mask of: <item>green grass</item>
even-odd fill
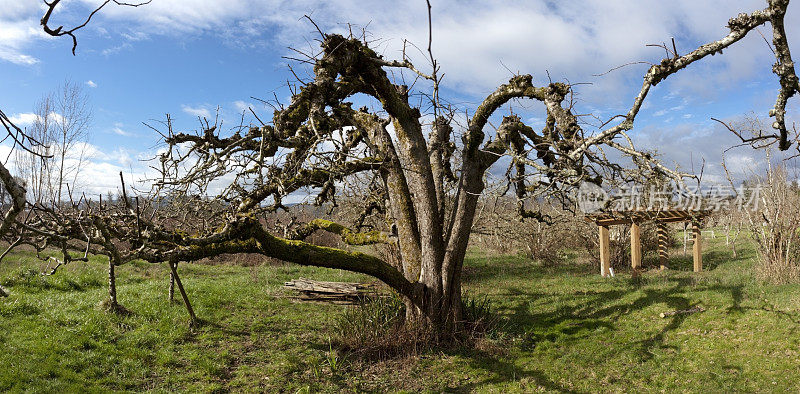
[[[346,311],[343,306],[292,302],[280,287],[284,281],[303,276],[322,280],[355,281],[367,279],[351,273],[286,265],[249,267],[181,264],[182,278],[202,325],[191,329],[184,306],[167,301],[168,267],[134,262],[118,269],[118,300],[133,313],[122,317],[104,312],[99,305],[107,295],[104,259],[96,258],[88,263],[73,263],[48,278],[37,274],[44,267],[29,254],[17,254],[0,265],[0,283],[12,293],[0,302],[0,391],[38,391],[53,392],[138,390],[331,392],[343,390],[410,391],[676,391],[709,392],[748,391],[799,391],[797,372],[800,368],[800,285],[771,286],[759,284],[752,276],[753,248],[741,247],[739,259],[732,259],[721,240],[706,240],[705,273],[691,274],[691,259],[675,249],[668,272],[649,271],[634,280],[625,271],[610,279],[600,278],[596,267],[573,261],[549,268],[517,256],[487,256],[473,250],[465,264],[465,289],[473,296],[488,297],[501,319],[500,327],[483,346],[429,352],[409,359],[365,363],[331,348],[331,338],[337,336],[335,319]],[[706,312],[660,319],[659,312],[703,306]],[[644,263],[655,263],[651,254]]]

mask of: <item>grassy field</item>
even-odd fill
[[[368,363],[336,350],[330,339],[336,335],[334,321],[344,310],[344,306],[295,302],[280,288],[284,281],[300,277],[342,281],[365,280],[362,276],[335,271],[294,266],[217,266],[182,264],[182,276],[202,325],[191,329],[183,305],[167,302],[168,267],[132,263],[118,269],[119,299],[132,313],[123,317],[104,312],[98,304],[106,297],[104,262],[99,258],[87,264],[73,263],[49,278],[38,275],[43,266],[30,255],[19,254],[0,265],[0,281],[12,294],[0,301],[0,391],[42,391],[49,392],[143,390],[328,392],[333,391],[556,391],[579,392],[616,391],[676,391],[707,392],[800,390],[800,285],[764,286],[752,278],[753,251],[745,248],[738,259],[732,259],[721,240],[707,240],[704,273],[692,274],[691,259],[674,250],[670,271],[649,271],[634,280],[625,271],[610,279],[599,278],[596,267],[573,261],[549,268],[516,256],[487,256],[473,250],[465,267],[465,287],[472,296],[486,296],[501,319],[500,326],[482,346],[427,352],[415,357]],[[706,312],[662,318],[658,313],[701,305]]]

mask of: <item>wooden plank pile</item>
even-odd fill
[[[284,283],[284,288],[296,291],[299,293],[297,298],[301,300],[329,302],[340,304],[352,304],[367,297],[372,297],[377,295],[378,286],[374,284],[317,281],[305,278],[299,278]]]

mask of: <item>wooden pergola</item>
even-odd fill
[[[700,272],[702,268],[702,243],[701,224],[704,217],[708,215],[711,211],[701,210],[636,210],[601,212],[586,215],[586,220],[595,223],[599,229],[600,260],[601,264],[600,270],[601,276],[610,276],[610,258],[609,225],[631,224],[630,236],[631,240],[631,266],[635,269],[640,268],[642,264],[642,251],[640,237],[640,224],[647,221],[653,221],[657,222],[659,257],[661,268],[667,268],[668,253],[667,248],[667,223],[680,222],[688,222],[692,223],[693,245],[693,272]]]

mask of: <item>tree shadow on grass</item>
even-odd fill
[[[620,282],[621,289],[577,291],[555,295],[538,292],[528,292],[518,288],[509,288],[507,294],[520,298],[515,306],[498,310],[505,313],[507,324],[502,328],[505,334],[523,338],[522,349],[531,350],[544,342],[574,343],[588,338],[599,337],[598,332],[617,329],[614,322],[625,314],[663,303],[674,309],[685,309],[696,305],[680,294],[695,282],[690,278],[669,278],[670,286],[662,289],[639,289],[637,284]],[[517,383],[522,379],[530,384],[561,392],[579,392],[572,388],[566,387],[551,379],[547,373],[532,367],[521,367],[486,352],[473,351],[459,353],[469,359],[471,368],[484,370],[491,373],[492,377],[449,388],[455,391],[472,391],[486,384]],[[652,358],[654,348],[675,348],[664,344],[665,334],[679,328],[689,315],[674,315],[664,327],[652,336],[633,343],[642,362]],[[548,297],[553,302],[579,298],[578,302],[561,305],[557,309],[541,312],[531,312],[533,302],[547,302]],[[623,300],[634,291],[642,291],[641,295],[631,302]]]
[[[518,257],[498,259],[491,257],[470,257],[465,262],[462,274],[462,280],[464,284],[490,282],[515,277],[524,277],[530,280],[536,280],[557,275],[568,275],[575,276],[586,275],[597,271],[593,265],[581,262],[567,262],[559,264],[544,264],[519,256]],[[487,263],[490,259],[492,263]]]
[[[491,372],[496,376],[477,381],[472,381],[461,385],[448,387],[448,391],[461,392],[472,392],[488,384],[498,384],[514,382],[519,382],[520,386],[519,388],[525,390],[532,390],[536,387],[527,387],[536,385],[550,390],[567,393],[575,393],[579,392],[564,386],[554,381],[548,377],[546,373],[533,368],[522,368],[511,362],[506,361],[494,356],[487,352],[473,350],[473,351],[458,353],[470,360],[470,367]]]
[[[731,300],[731,304],[726,310],[726,314],[740,314],[744,312],[747,308],[742,307],[743,295],[743,285],[732,285],[714,284],[716,285],[709,286],[708,290],[719,292],[726,292],[730,293]]]
[[[607,332],[620,330],[617,321],[632,312],[659,309],[670,310],[686,310],[700,305],[702,301],[695,301],[697,292],[715,292],[730,293],[731,301],[729,312],[742,311],[743,285],[706,285],[693,274],[678,273],[674,271],[693,271],[691,255],[683,259],[677,255],[669,261],[672,273],[648,273],[636,278],[626,278],[621,275],[598,286],[595,267],[584,264],[569,264],[553,267],[533,267],[531,262],[507,260],[495,265],[473,261],[465,277],[465,283],[497,282],[513,277],[517,283],[521,280],[529,282],[531,286],[509,286],[507,281],[499,292],[492,292],[491,297],[499,301],[496,312],[506,317],[501,334],[522,339],[518,345],[523,351],[531,350],[544,343],[577,344],[600,340]],[[468,359],[471,367],[486,371],[489,376],[476,381],[450,387],[454,391],[471,391],[488,384],[510,384],[522,379],[550,390],[572,392],[575,388],[565,387],[554,380],[547,372],[530,365],[520,366],[489,353],[472,349],[457,353]],[[678,347],[668,343],[669,333],[678,330],[695,316],[690,314],[676,314],[659,320],[656,314],[653,318],[657,323],[649,322],[650,327],[626,344],[633,356],[640,362],[647,362],[662,350],[678,351]],[[704,252],[704,269],[713,270],[730,261],[730,253],[712,250]],[[560,275],[578,277],[577,287],[584,278],[588,290],[575,290],[576,282],[557,284],[547,281],[548,290],[538,287],[540,281]],[[657,255],[651,261],[659,261]],[[615,357],[611,354],[599,357]]]
[[[617,288],[606,290],[575,291],[571,293],[558,294],[528,293],[516,288],[510,288],[508,294],[517,296],[518,300],[515,306],[505,310],[509,323],[504,327],[508,335],[523,337],[522,348],[532,349],[544,341],[566,343],[572,343],[598,336],[600,331],[617,331],[616,320],[632,312],[646,309],[658,304],[665,304],[670,309],[678,310],[691,308],[697,305],[683,295],[687,288],[696,284],[694,278],[666,278],[668,285],[661,288],[642,288],[642,283],[632,279],[626,282],[619,281]],[[668,348],[664,340],[665,334],[679,328],[689,316],[679,314],[670,317],[666,325],[655,334],[632,344],[637,347],[636,353],[643,362],[652,358],[653,348]],[[533,313],[532,309],[542,309],[535,303],[554,302],[561,304],[557,308]],[[638,291],[638,297],[630,301],[625,298]]]
[[[730,260],[731,258],[729,253],[712,250],[710,251],[703,251],[702,267],[703,271],[709,271],[717,269],[719,265]],[[668,267],[673,270],[680,271],[693,271],[694,266],[692,254],[690,249],[686,256],[681,253],[673,253],[668,260]],[[658,265],[657,257],[651,260],[654,266]]]
[[[800,313],[794,313],[779,309],[773,304],[764,299],[760,300],[760,305],[756,307],[742,305],[743,297],[743,285],[715,285],[709,287],[708,290],[730,292],[731,298],[731,305],[726,310],[727,315],[739,315],[743,314],[747,311],[761,311],[770,313],[787,320],[792,324],[791,333],[795,333],[800,325]]]
[[[770,312],[796,325],[800,325],[800,314],[781,310],[765,302],[759,306],[743,306],[744,284],[723,285],[719,284],[698,287],[698,281],[693,277],[650,277],[646,276],[642,279],[630,279],[626,285],[622,282],[616,289],[574,292],[558,294],[537,292],[528,292],[518,288],[511,288],[503,295],[518,298],[518,303],[506,309],[509,322],[507,332],[513,335],[523,335],[525,340],[522,345],[533,348],[544,341],[566,343],[583,341],[597,335],[598,330],[617,330],[616,320],[631,311],[645,310],[659,304],[665,304],[667,310],[685,310],[701,305],[702,301],[693,301],[689,294],[708,292],[730,295],[730,304],[726,313],[742,313],[747,310],[756,310]],[[648,362],[662,349],[677,351],[677,347],[667,343],[668,333],[676,331],[695,315],[689,314],[677,314],[664,319],[665,324],[656,324],[661,328],[641,339],[630,342],[629,346],[640,362]],[[530,376],[541,385],[556,390],[567,389],[548,385],[548,380],[538,378],[534,369],[530,375],[517,371],[517,376]],[[531,312],[542,309],[541,303],[556,302],[563,305],[543,312]],[[665,285],[652,288],[647,282],[665,280]],[[497,368],[513,368],[513,365],[503,367],[501,363],[499,367],[485,367],[504,377]],[[479,367],[486,364],[477,359],[473,365]],[[637,295],[632,301],[626,298],[632,294]],[[567,303],[563,301],[576,297],[580,298]],[[796,333],[796,327],[792,327],[790,333]]]
[[[106,284],[99,277],[88,275],[72,275],[60,273],[57,275],[42,275],[39,271],[32,269],[20,270],[1,281],[3,285],[12,289],[18,287],[28,293],[44,292],[53,290],[63,292],[80,292],[102,287]]]

